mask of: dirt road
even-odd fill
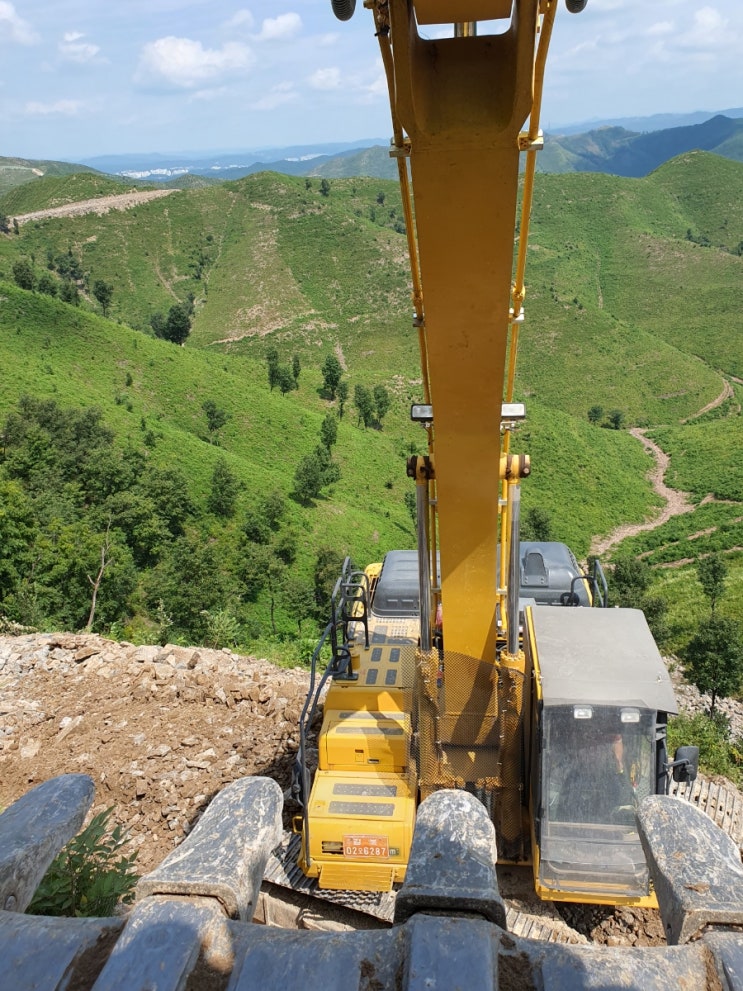
[[[19,225],[32,221],[57,217],[67,217],[80,216],[90,213],[103,215],[112,210],[122,210],[129,209],[143,203],[179,192],[177,189],[159,189],[148,191],[128,192],[123,194],[106,196],[67,204],[57,207],[17,215],[10,219],[17,221]]]
[[[659,527],[669,519],[675,516],[691,512],[694,508],[686,493],[668,487],[665,483],[665,476],[670,460],[668,455],[653,441],[646,436],[645,431],[639,428],[632,428],[629,432],[640,441],[648,452],[654,459],[655,465],[649,476],[654,490],[666,503],[658,515],[651,520],[638,524],[623,524],[607,536],[594,538],[591,545],[590,553],[599,556],[626,538]]]

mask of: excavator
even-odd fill
[[[80,828],[96,794],[93,778],[73,772],[42,783],[0,814],[0,985],[19,991],[122,991],[128,989],[231,991],[348,988],[415,991],[432,988],[669,991],[685,988],[743,991],[743,871],[738,844],[691,802],[661,794],[668,778],[693,779],[698,753],[683,747],[670,762],[665,750],[667,716],[676,709],[666,671],[641,612],[608,608],[600,569],[585,575],[562,544],[519,544],[519,483],[530,470],[527,455],[510,453],[509,437],[524,412],[513,400],[515,354],[523,307],[528,205],[521,214],[515,278],[510,282],[519,153],[526,153],[525,205],[533,182],[544,62],[556,0],[368,0],[390,83],[394,139],[406,201],[415,306],[424,370],[424,400],[413,414],[428,427],[429,451],[407,465],[416,486],[418,545],[358,571],[347,561],[332,596],[331,617],[313,659],[312,684],[303,713],[298,774],[300,867],[331,895],[343,888],[358,896],[398,886],[392,927],[300,933],[260,925],[260,888],[270,859],[282,841],[282,789],[271,777],[240,778],[218,792],[181,845],[139,882],[132,912],[107,918],[48,918],[23,914],[52,858]],[[657,897],[668,945],[653,948],[574,945],[511,930],[495,867],[498,862],[531,864],[536,890],[544,899],[642,905]],[[331,0],[337,14],[351,16],[354,0]],[[322,705],[315,771],[311,730]],[[438,24],[454,21],[454,37],[438,39]],[[325,646],[332,659],[318,676]],[[420,37],[429,24],[437,41]],[[415,194],[415,230],[408,185]],[[482,33],[495,20],[500,34]],[[585,0],[567,0],[574,12]]]
[[[677,711],[669,676],[641,610],[608,608],[606,580],[598,563],[586,574],[563,543],[520,542],[520,484],[531,472],[530,456],[510,450],[526,409],[514,398],[519,332],[524,319],[526,258],[537,155],[544,142],[539,122],[547,54],[558,0],[367,0],[388,83],[393,133],[390,153],[398,162],[412,278],[413,322],[420,346],[423,396],[410,412],[427,433],[427,454],[409,458],[406,471],[416,488],[417,548],[389,551],[382,562],[358,570],[347,560],[333,593],[331,617],[313,661],[312,684],[302,717],[294,793],[302,809],[293,826],[301,836],[299,867],[323,889],[388,892],[406,878],[418,804],[440,789],[465,789],[483,804],[496,831],[499,863],[531,865],[536,893],[545,900],[640,906],[657,905],[634,814],[641,799],[667,791],[669,778],[694,779],[698,753],[685,747],[670,762],[666,750],[667,717]],[[335,15],[344,21],[354,14],[355,0],[331,0]],[[309,740],[322,709],[315,769]],[[568,12],[581,13],[587,0],[566,0]],[[331,657],[320,677],[321,648],[328,643]],[[521,166],[523,171],[520,217],[517,208]]]

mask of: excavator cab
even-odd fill
[[[612,904],[654,905],[648,873],[634,813],[641,799],[666,790],[665,729],[668,715],[677,712],[669,677],[641,610],[559,610],[529,609],[527,619],[527,645],[534,671],[533,729],[536,735],[532,767],[533,859],[536,888],[541,897],[552,900],[582,900]]]

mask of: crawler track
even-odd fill
[[[340,891],[320,889],[316,880],[307,878],[297,866],[300,836],[285,832],[280,846],[269,859],[264,876],[259,919],[268,923],[301,928],[326,929],[362,928],[391,925],[394,917],[395,893]],[[551,903],[537,901],[532,889],[530,869],[506,868],[500,882],[505,903],[508,930],[514,935],[542,941],[574,944],[586,942],[586,938],[567,924]],[[699,807],[743,849],[743,794],[727,782],[716,782],[700,775],[692,785],[673,783],[669,792]]]

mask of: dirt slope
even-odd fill
[[[138,870],[144,874],[178,843],[215,792],[234,779],[261,772],[276,778],[285,789],[289,786],[293,758],[297,748],[297,726],[307,687],[307,672],[279,669],[268,663],[222,651],[175,647],[140,647],[114,643],[95,636],[61,634],[0,638],[0,810],[42,781],[62,772],[88,772],[96,782],[95,812],[114,805],[116,818],[128,827],[139,851]]]

